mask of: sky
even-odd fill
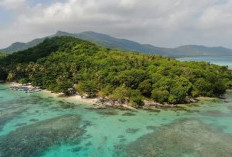
[[[26,42],[36,38],[42,37],[54,34],[59,30],[71,33],[77,33],[85,31],[94,31],[100,33],[104,33],[115,37],[133,40],[146,44],[151,44],[162,47],[175,47],[183,45],[193,45],[222,46],[232,48],[232,0],[0,0],[0,48],[4,48],[17,41]]]

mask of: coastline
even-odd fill
[[[88,98],[84,99],[86,98],[83,98],[79,95],[68,96],[64,96],[64,93],[55,93],[46,89],[42,89],[41,91],[38,91],[44,93],[44,94],[48,94],[55,97],[58,97],[67,98],[65,99],[80,101],[80,102],[92,104],[96,103],[97,99],[97,98],[92,99]],[[34,88],[38,88],[31,85],[25,85],[15,82],[9,82],[9,85],[12,87],[21,87]]]
[[[48,94],[54,97],[58,97],[73,101],[77,101],[83,103],[94,105],[94,108],[98,109],[99,108],[109,107],[122,108],[130,110],[137,110],[137,109],[127,104],[117,104],[111,105],[113,104],[107,104],[101,103],[100,98],[101,97],[91,98],[84,98],[81,96],[77,94],[70,96],[65,96],[64,93],[55,93],[46,89],[42,89],[38,92],[41,92],[45,94]],[[38,90],[38,87],[35,87],[31,85],[25,85],[15,82],[8,82],[11,87],[26,87],[30,89],[33,88],[37,88]]]
[[[94,106],[94,108],[98,109],[107,107],[122,108],[130,110],[137,110],[137,109],[126,104],[120,104],[112,105],[102,104],[99,102],[100,98],[99,97],[93,98],[84,98],[79,95],[76,94],[71,96],[64,96],[64,93],[54,93],[48,90],[42,90],[41,92],[51,95],[55,97],[58,97],[73,101],[75,101],[83,103],[90,104]]]
[[[46,89],[44,90],[40,91],[46,94],[48,94],[55,97],[61,97],[69,100],[82,102],[85,103],[91,104],[95,104],[97,100],[97,98],[89,99],[91,98],[83,98],[79,95],[68,96],[64,96],[64,94],[62,93],[55,93],[50,91]]]
[[[55,93],[46,89],[40,89],[39,87],[35,87],[30,84],[22,84],[15,82],[8,82],[8,83],[11,87],[24,87],[29,89],[29,90],[33,89],[37,89],[38,91],[35,92],[40,92],[46,95],[48,95],[59,98],[63,98],[67,100],[80,102],[82,103],[94,105],[92,106],[97,109],[109,107],[125,109],[132,110],[137,110],[137,108],[133,107],[127,102],[128,103],[123,103],[113,102],[112,100],[108,99],[104,99],[99,97],[93,98],[86,98],[81,96],[77,94],[70,96],[65,96],[65,94],[63,93]],[[152,101],[144,100],[144,106],[140,109],[146,110],[150,110],[156,108],[161,108],[159,109],[166,108],[176,108],[180,106],[190,106],[193,104],[198,103],[198,102],[207,100],[208,101],[217,99],[218,98],[208,97],[196,97],[198,98],[191,99],[189,103],[181,104],[162,104]]]

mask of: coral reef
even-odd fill
[[[63,143],[64,142],[74,144],[80,141],[80,137],[85,131],[79,127],[80,117],[75,115],[67,115],[43,121],[34,124],[19,128],[13,131],[1,139],[0,146],[0,156],[3,157],[17,156],[24,157],[33,157],[41,155],[41,154],[52,146],[55,146]]]
[[[155,129],[152,133],[143,136],[139,138],[135,141],[126,145],[121,145],[115,146],[115,150],[118,157],[178,157],[190,156],[193,157],[220,157],[223,153],[223,157],[231,157],[232,151],[231,147],[232,145],[232,137],[226,134],[219,132],[219,130],[215,130],[207,125],[203,123],[198,120],[188,119],[184,119],[186,120],[176,121],[175,123]]]

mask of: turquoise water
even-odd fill
[[[224,99],[203,100],[196,104],[183,106],[179,108],[165,109],[142,110],[134,111],[109,108],[105,109],[94,109],[93,104],[86,104],[52,96],[42,92],[38,93],[30,94],[18,91],[11,91],[8,84],[0,84],[0,157],[157,157],[216,157],[220,156],[227,157],[232,157],[232,92],[227,92]],[[191,60],[198,61],[207,61],[216,64],[223,65],[227,65],[232,68],[232,57],[194,57],[190,58],[182,58],[178,60],[187,61]]]
[[[219,56],[221,57],[217,56],[200,56],[198,57],[190,57],[178,58],[178,60],[183,61],[202,61],[211,62],[209,63],[225,66],[227,66],[232,69],[232,56]]]
[[[114,157],[122,156],[125,157],[131,156],[135,157],[140,156],[149,157],[156,156],[165,157],[176,156],[196,157],[203,156],[209,157],[215,156],[231,157],[232,153],[232,92],[229,92],[225,95],[226,99],[216,99],[209,101],[201,101],[200,103],[175,109],[157,109],[146,111],[143,110],[135,111],[111,109],[94,109],[93,105],[70,101],[64,98],[58,98],[42,93],[27,94],[23,92],[10,90],[9,86],[5,84],[0,84],[0,156],[5,157],[13,156],[26,157],[35,157],[39,156],[44,157]]]

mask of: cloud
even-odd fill
[[[54,33],[58,30],[69,31],[67,32],[95,31],[110,34],[122,38],[126,38],[139,41],[143,43],[149,43],[158,46],[163,46],[172,47],[187,44],[203,44],[211,46],[223,45],[222,46],[232,47],[230,42],[232,39],[231,35],[232,13],[232,0],[203,0],[199,1],[193,0],[122,0],[69,0],[61,2],[55,0],[48,4],[40,3],[32,7],[28,4],[30,0],[3,0],[0,4],[1,7],[15,12],[13,21],[5,27],[0,28],[0,47],[5,46],[15,41],[27,41],[37,37],[40,37]]]
[[[26,6],[26,1],[28,0],[3,0],[0,2],[0,6],[6,9],[13,10],[20,8],[22,8]]]

